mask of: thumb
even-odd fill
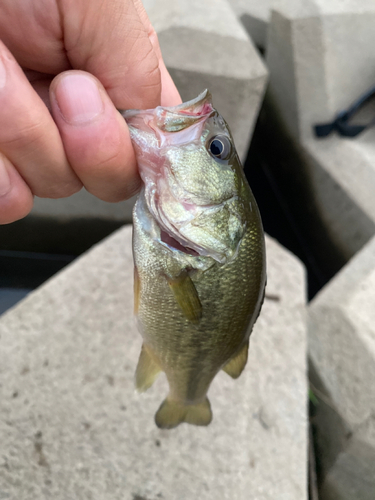
[[[160,65],[161,57],[155,33],[151,26],[146,15],[142,13],[139,3],[135,4],[133,0],[113,0],[109,2],[100,0],[66,0],[61,3],[65,45],[67,56],[73,68],[82,69],[95,75],[103,85],[117,108],[127,109],[134,108],[143,109],[152,108],[161,104],[162,84],[162,78],[166,80],[167,90],[175,95],[171,99],[179,100],[178,93],[165,68],[164,64]]]

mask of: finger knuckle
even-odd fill
[[[22,123],[17,122],[16,126],[3,126],[0,131],[0,142],[2,146],[8,149],[13,148],[19,150],[20,148],[28,150],[36,148],[45,131],[45,124],[41,121],[37,121],[26,121]]]
[[[33,194],[41,198],[48,198],[53,199],[66,198],[75,194],[80,191],[82,187],[82,183],[78,179],[71,181],[64,181],[57,183],[56,182],[52,183],[52,182],[40,187],[36,186],[33,190]]]

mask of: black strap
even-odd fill
[[[348,123],[351,118],[375,95],[375,87],[373,87],[364,94],[346,110],[340,112],[335,118],[333,122],[324,124],[318,124],[313,127],[316,137],[326,137],[332,133],[330,132],[336,131],[339,135],[347,137],[354,137],[375,124],[375,118],[365,125],[356,125]]]

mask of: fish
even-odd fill
[[[163,429],[172,429],[183,422],[200,426],[208,425],[212,419],[212,409],[206,393],[217,373],[222,370],[235,379],[240,376],[247,362],[250,333],[262,307],[266,282],[266,264],[264,234],[258,207],[245,176],[227,123],[213,106],[210,92],[206,90],[196,98],[173,107],[158,107],[146,110],[128,110],[121,112],[128,125],[143,185],[133,211],[134,301],[134,308],[143,342],[135,375],[135,384],[138,391],[142,392],[150,388],[160,372],[165,372],[169,385],[169,393],[155,414],[156,425]]]

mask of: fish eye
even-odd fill
[[[208,145],[208,150],[211,155],[215,158],[219,159],[224,160],[228,159],[231,154],[232,148],[230,139],[224,135],[217,135],[210,139]]]

